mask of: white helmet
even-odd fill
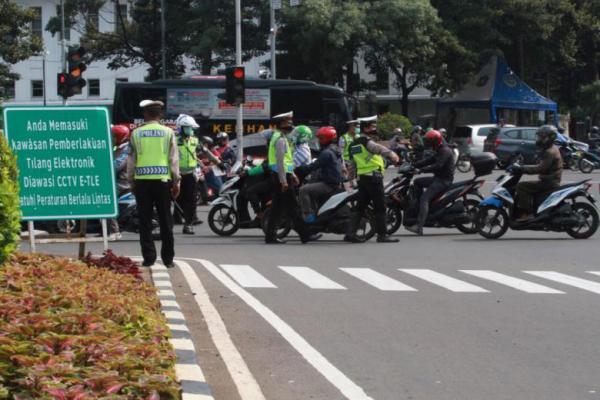
[[[190,116],[185,114],[181,114],[176,118],[176,123],[177,127],[191,127],[194,129],[198,128],[199,126],[193,117]]]
[[[218,140],[223,139],[229,139],[229,135],[225,132],[219,132],[216,136],[217,141]]]

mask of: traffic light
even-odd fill
[[[225,72],[226,80],[226,92],[225,96],[227,104],[235,105],[239,105],[245,103],[245,71],[244,67],[238,66],[234,67],[227,67]]]
[[[67,98],[82,92],[82,88],[86,86],[86,80],[82,78],[82,74],[87,68],[83,57],[85,54],[85,49],[80,46],[70,46],[67,57],[68,69],[66,74],[59,74],[58,81],[59,79],[58,92],[63,98]]]
[[[67,89],[68,91],[67,82],[67,74],[65,73],[58,73],[57,76],[57,94],[63,98],[67,98]]]

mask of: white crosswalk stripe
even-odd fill
[[[277,288],[274,284],[250,266],[246,265],[221,264],[221,267],[241,286],[247,288]]]
[[[372,286],[383,291],[416,291],[418,290],[403,283],[378,272],[370,268],[339,268],[343,271]]]
[[[429,269],[404,269],[400,268],[399,270],[406,273],[417,277],[426,281],[454,292],[479,293],[486,293],[488,290],[461,280],[448,276]]]
[[[489,270],[460,270],[461,272],[494,282],[505,285],[524,292],[538,294],[564,294],[564,292],[542,285],[525,280],[503,274]]]
[[[345,287],[335,282],[327,277],[312,269],[307,267],[279,266],[279,268],[312,289],[322,289],[345,290]]]
[[[523,272],[546,279],[564,284],[595,293],[600,295],[600,283],[592,281],[557,272],[553,271],[523,271]]]
[[[600,276],[600,271],[587,271],[588,273],[593,274],[599,276]]]

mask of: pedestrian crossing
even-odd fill
[[[525,271],[506,273],[483,269],[464,269],[443,273],[430,269],[411,269],[401,268],[388,270],[384,273],[368,267],[341,267],[334,270],[328,269],[328,274],[306,266],[279,266],[261,273],[250,265],[223,264],[219,265],[240,287],[256,289],[277,289],[291,284],[317,291],[348,291],[350,287],[363,286],[377,291],[386,292],[416,292],[428,290],[440,290],[451,293],[476,293],[483,294],[499,291],[502,287],[529,294],[563,295],[574,288],[600,295],[600,282],[592,279],[600,275],[600,271],[587,271],[580,274],[588,274],[590,279],[554,271]],[[542,283],[529,280],[532,276]],[[404,282],[410,278],[410,285]],[[343,272],[342,276],[336,272]],[[269,278],[262,274],[268,274]]]

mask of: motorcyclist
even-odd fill
[[[311,129],[304,125],[300,125],[295,127],[291,134],[291,137],[294,138],[294,143],[293,160],[295,168],[302,166],[310,164],[312,159],[311,150],[308,143],[313,138],[313,134]]]
[[[130,187],[127,177],[127,160],[130,150],[129,139],[130,141],[131,131],[127,125],[115,125],[111,127],[111,131],[113,143],[113,166],[115,171],[117,190],[119,196],[129,191]],[[109,229],[112,239],[116,240],[121,238],[120,228],[118,222],[118,220],[113,218],[108,221]]]
[[[423,227],[428,216],[430,202],[452,184],[454,177],[455,163],[453,151],[448,145],[444,143],[442,135],[439,131],[431,130],[424,135],[424,147],[432,149],[434,153],[432,156],[414,163],[414,167],[425,173],[430,172],[435,175],[432,177],[425,177],[419,178],[414,181],[414,186],[419,192],[419,211],[416,224],[405,228],[409,231],[421,236],[423,233]],[[423,193],[424,188],[428,189]]]
[[[377,135],[377,116],[361,119],[361,132],[367,135],[359,138],[354,141],[350,149],[350,155],[356,166],[358,178],[358,199],[356,209],[348,228],[348,232],[344,240],[353,243],[363,242],[356,235],[360,221],[363,217],[369,204],[372,202],[375,216],[375,229],[377,233],[377,242],[381,243],[398,242],[398,239],[390,238],[386,233],[385,196],[383,182],[383,176],[385,169],[385,163],[382,156],[386,157],[396,165],[399,161],[399,157],[389,149],[374,142]]]
[[[193,117],[185,114],[180,114],[176,121],[176,133],[178,137],[179,164],[181,179],[181,190],[179,198],[176,201],[183,213],[184,224],[182,234],[194,234],[193,224],[197,203],[197,177],[195,171],[198,164],[197,149],[199,145],[199,140],[193,133],[199,126]]]
[[[213,152],[219,159],[225,168],[226,174],[229,176],[231,172],[231,169],[237,160],[237,156],[235,150],[229,146],[229,135],[225,132],[219,132],[216,136],[216,146]]]
[[[412,130],[411,134],[410,141],[411,148],[415,155],[415,159],[421,159],[424,151],[423,140],[422,136],[424,132],[423,128],[419,125],[415,125]]]
[[[299,200],[301,210],[305,223],[314,223],[316,219],[314,205],[318,199],[327,197],[331,195],[342,188],[342,184],[344,180],[342,155],[334,142],[337,137],[337,133],[334,127],[330,126],[326,126],[319,129],[316,135],[319,141],[321,151],[316,161],[306,166],[299,168],[301,175],[307,175],[316,171],[321,171],[317,182],[309,183],[301,186],[299,193]]]
[[[204,179],[204,184],[213,191],[214,195],[218,194],[222,185],[222,178],[221,180],[222,171],[225,167],[219,158],[214,152],[214,142],[209,136],[204,136],[199,139],[203,145],[198,149],[199,156],[202,163],[202,172]],[[215,175],[215,168],[219,172]]]
[[[529,165],[521,166],[515,165],[512,167],[515,172],[521,171],[525,174],[539,174],[539,181],[519,182],[517,186],[517,205],[522,214],[518,221],[525,221],[532,218],[535,199],[537,194],[550,192],[560,186],[563,169],[563,161],[559,149],[554,144],[557,137],[557,131],[555,127],[550,125],[544,125],[539,128],[536,133],[536,145],[542,150],[540,162],[536,165]]]

